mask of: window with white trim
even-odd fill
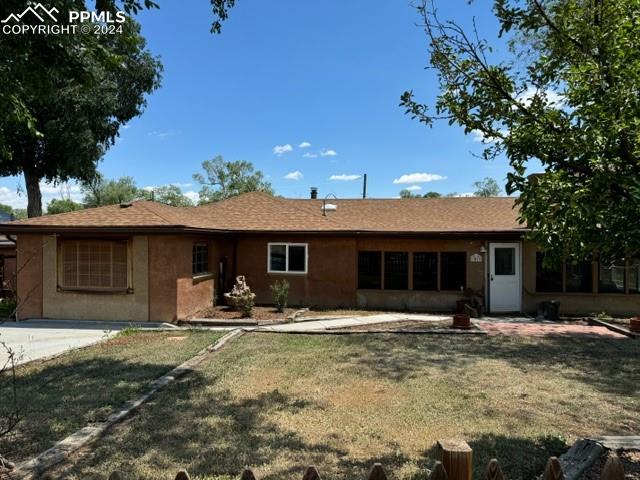
[[[268,243],[268,273],[307,273],[307,265],[308,261],[307,250],[308,247],[306,243]]]

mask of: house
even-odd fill
[[[15,289],[16,275],[16,243],[12,238],[5,235],[0,235],[0,297],[10,297]],[[15,220],[14,214],[0,211],[0,223],[9,222]]]
[[[0,232],[17,236],[19,318],[51,318],[173,321],[190,316],[231,289],[235,274],[244,274],[259,303],[272,303],[269,286],[282,277],[291,283],[289,303],[295,305],[385,308],[452,312],[465,287],[476,291],[491,312],[535,312],[540,301],[558,300],[564,314],[581,314],[604,311],[614,314],[640,314],[640,258],[613,266],[590,262],[543,269],[542,255],[531,242],[523,240],[524,228],[519,224],[513,198],[356,199],[286,199],[255,192],[204,206],[181,208],[145,201],[89,209],[2,224]]]

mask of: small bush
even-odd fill
[[[228,305],[242,312],[243,317],[250,317],[255,303],[255,294],[251,292],[250,288],[247,284],[244,276],[241,275],[236,277],[236,282],[231,292],[225,293],[224,295],[227,301]]]
[[[272,285],[270,287],[272,294],[274,303],[276,306],[278,312],[283,312],[287,305],[290,285],[288,281],[283,279],[284,280],[278,280]]]

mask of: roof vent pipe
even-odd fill
[[[318,188],[316,187],[311,187],[310,192],[310,198],[313,199],[317,199],[318,195]]]

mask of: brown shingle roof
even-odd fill
[[[506,197],[481,198],[477,197],[422,199],[358,199],[326,200],[338,208],[334,211],[328,211],[326,216],[322,216],[322,200],[304,200],[273,197],[258,191],[215,203],[196,207],[173,207],[149,201],[138,201],[125,208],[115,205],[45,216],[4,224],[0,230],[15,231],[97,228],[133,229],[190,229],[219,231],[338,232],[455,233],[509,232],[523,231],[517,220],[518,213],[514,206],[515,199]]]

